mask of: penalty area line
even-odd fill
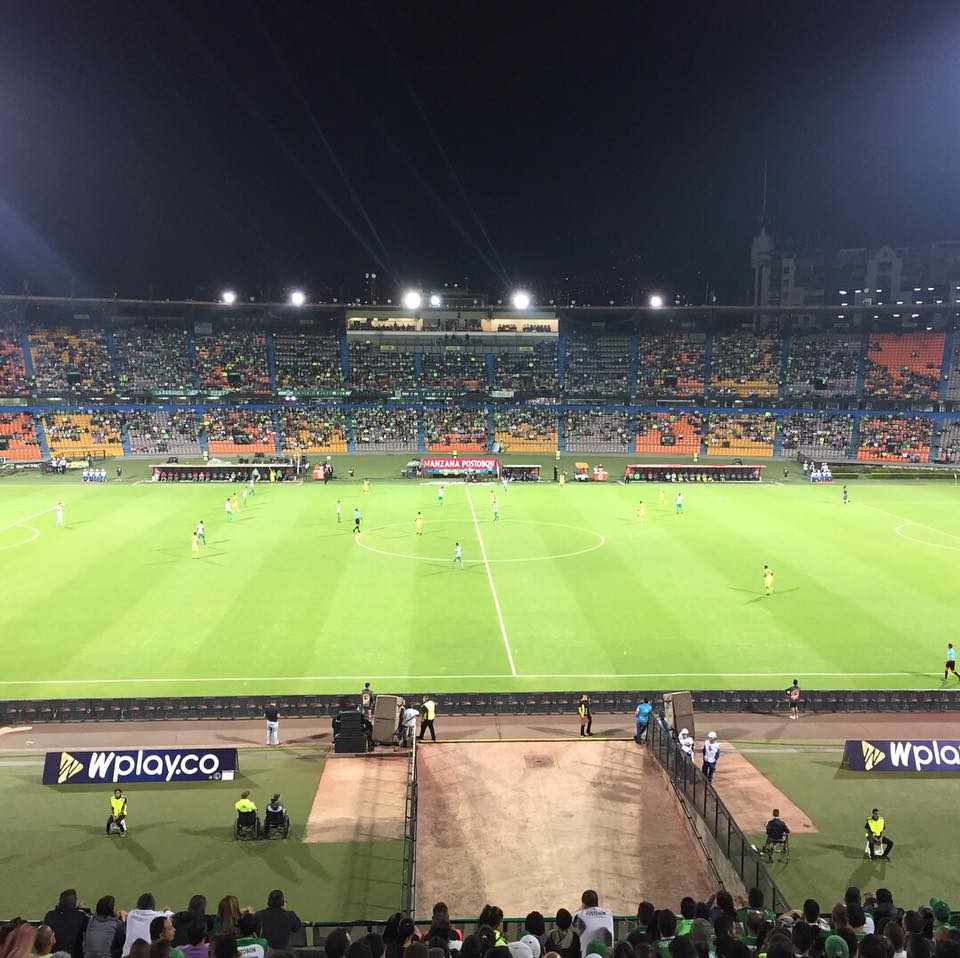
[[[465,484],[466,495],[476,533],[489,586],[496,612],[501,634],[512,676],[516,677],[517,673],[505,626],[503,615],[494,582],[482,535],[470,492],[469,484]]]

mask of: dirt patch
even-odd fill
[[[602,904],[618,913],[633,913],[639,900],[673,901],[688,893],[705,897],[712,891],[704,860],[682,822],[675,796],[648,751],[629,741],[542,742],[431,744],[419,750],[418,899],[425,909],[436,900],[456,901],[459,912],[477,915],[486,902],[495,903],[512,916],[562,904],[575,909],[585,888],[597,888]]]
[[[773,808],[779,808],[782,819],[786,822],[792,833],[817,833],[818,829],[804,811],[792,801],[764,775],[743,755],[728,748],[723,752],[713,784],[721,799],[741,828],[747,832],[764,832]]]
[[[304,843],[332,843],[401,839],[403,835],[408,761],[406,756],[391,757],[331,757],[325,764],[305,829]]]

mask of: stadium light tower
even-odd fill
[[[237,295],[235,291],[231,289],[223,290],[220,297],[221,303],[225,305],[233,305],[237,299]]]
[[[422,297],[419,291],[410,289],[403,294],[402,303],[405,308],[412,311],[419,309],[422,303]]]
[[[664,297],[660,294],[654,293],[649,298],[649,306],[654,309],[659,309],[664,307]]]
[[[526,310],[531,305],[531,297],[525,290],[517,290],[512,297],[512,303],[514,307],[519,310]]]
[[[440,307],[442,302],[441,297],[437,294],[432,294],[430,297],[430,306],[434,308]]]
[[[296,289],[290,293],[289,300],[290,304],[295,307],[302,307],[306,302],[306,295],[302,290]]]

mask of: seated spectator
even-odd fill
[[[779,389],[779,378],[781,343],[779,338],[749,334],[735,334],[714,337],[709,392],[712,398],[746,398],[775,397]]]
[[[172,946],[175,931],[171,915],[159,915],[150,922],[149,932],[151,941],[151,953],[153,944],[162,942],[169,946],[169,952],[165,952],[165,958],[168,954],[174,958],[183,958],[181,950]]]
[[[423,411],[423,431],[426,448],[430,451],[486,451],[488,447],[487,414],[484,407],[469,407],[457,405],[438,407],[426,407]]]
[[[702,334],[640,334],[638,341],[637,396],[643,398],[694,398],[704,396],[705,338]]]
[[[389,343],[367,340],[358,340],[350,337],[348,351],[349,373],[346,383],[354,392],[371,395],[396,395],[404,392],[411,393],[418,389],[415,367],[414,351],[398,343]]]
[[[393,451],[415,450],[417,446],[418,414],[416,408],[356,407],[351,411],[350,418],[354,440],[358,450],[367,449],[375,449],[386,452]]]
[[[208,448],[211,454],[239,454],[259,452],[272,453],[276,452],[276,429],[271,413],[266,410],[258,410],[246,408],[209,408],[203,414],[203,426],[206,431]]]
[[[860,441],[856,459],[870,461],[896,461],[908,463],[928,462],[933,430],[933,419],[923,416],[903,417],[893,416],[864,416],[860,421]]]
[[[186,943],[180,948],[184,958],[208,958],[209,950],[209,927],[205,916],[197,916],[186,930]]]
[[[277,388],[280,393],[298,393],[303,394],[332,392],[342,387],[344,381],[340,360],[340,343],[335,331],[316,333],[277,331],[272,336]]]
[[[212,335],[196,336],[196,351],[198,379],[202,389],[215,392],[254,395],[270,395],[270,386],[264,333],[238,328],[224,328]]]
[[[82,951],[84,958],[120,958],[123,951],[125,932],[125,912],[116,913],[114,896],[104,896],[97,901],[94,913],[87,923],[83,938]]]
[[[173,943],[176,948],[187,942],[187,931],[199,917],[207,925],[206,911],[207,905],[206,897],[198,894],[191,897],[185,910],[174,914],[173,921],[175,932]]]
[[[29,336],[33,373],[31,388],[36,396],[70,396],[75,397],[110,396],[116,393],[112,366],[103,331],[95,328],[49,327],[36,326],[30,330]]]
[[[553,341],[540,341],[529,346],[521,347],[522,351],[497,353],[494,358],[494,388],[500,390],[510,390],[518,394],[542,396],[556,395],[558,387],[558,357],[557,343]]]
[[[555,914],[555,926],[547,935],[545,943],[546,952],[556,952],[563,958],[580,958],[582,951],[579,936],[572,926],[573,916],[567,909],[561,908]]]
[[[786,364],[784,394],[790,397],[855,397],[858,371],[863,348],[862,338],[850,335],[818,334],[814,335],[796,335],[791,338]]]
[[[550,406],[525,406],[506,409],[497,409],[494,414],[495,438],[508,452],[522,450],[551,452],[557,448],[556,413]]]
[[[581,331],[573,331],[566,337],[565,352],[565,393],[571,397],[622,397],[630,394],[630,338],[625,336],[593,336]]]
[[[71,888],[61,892],[57,905],[44,915],[43,924],[51,928],[61,949],[72,953],[76,950],[86,928],[90,915],[89,910],[84,902],[78,898],[76,890]]]
[[[189,351],[189,333],[182,327],[134,325],[120,328],[112,335],[116,359],[119,391],[125,395],[181,394],[196,388],[193,364]]]
[[[267,940],[271,949],[283,950],[287,948],[290,936],[301,928],[300,919],[294,911],[288,909],[286,900],[281,890],[275,889],[269,893],[266,908],[255,914],[261,925],[262,936]]]
[[[157,910],[155,898],[152,893],[146,892],[139,896],[136,906],[127,913],[126,920],[126,932],[123,953],[124,957],[129,954],[132,946],[137,940],[142,940],[148,943],[152,943],[151,924],[157,917],[168,918],[172,916],[172,912],[168,910]]]
[[[742,455],[765,456],[772,455],[777,421],[771,412],[730,414],[712,413],[707,417],[707,425],[703,440],[706,446],[708,455]]]
[[[306,407],[304,408],[285,408],[280,411],[281,448],[285,452],[347,452],[347,432],[345,412],[338,407]]]
[[[607,411],[599,407],[591,410],[566,410],[563,415],[567,451],[575,453],[602,453],[607,452],[623,454],[629,452],[634,437],[628,413]]]
[[[236,944],[240,958],[267,958],[270,947],[267,939],[261,935],[261,922],[257,915],[249,913],[240,914],[238,923],[239,933]]]
[[[24,397],[29,395],[29,383],[25,369],[22,331],[13,324],[2,324],[0,328],[0,397]]]
[[[781,434],[781,448],[784,455],[799,453],[806,457],[821,459],[829,458],[834,459],[846,458],[850,456],[853,433],[853,417],[849,415],[818,413],[791,413],[782,417],[780,422]]]
[[[126,413],[124,417],[131,451],[134,455],[164,455],[173,454],[200,455],[199,439],[201,426],[200,421],[192,410],[160,411],[137,410]]]

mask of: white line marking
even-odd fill
[[[919,528],[930,528],[914,522],[910,521],[899,524],[895,529],[895,533],[904,540],[923,545],[953,551],[960,551],[960,546],[955,546],[935,543],[912,537],[902,532],[902,530],[910,526],[916,526]],[[939,533],[954,538],[960,538],[948,533]]]
[[[28,538],[22,541],[7,545],[0,546],[0,551],[16,548],[27,545],[35,541],[39,538],[41,534],[39,530],[32,526],[21,524],[19,524],[12,528],[22,528],[31,531],[32,535]]]
[[[472,501],[469,485],[465,485],[467,499],[474,525],[489,586],[495,607],[503,642],[512,675],[516,677],[517,673],[511,650],[499,601],[479,524]]]
[[[8,530],[21,525],[31,520],[47,514],[54,511],[55,507],[51,507],[27,516],[0,527],[0,532]]]
[[[216,676],[207,678],[192,676],[173,679],[161,678],[44,679],[0,680],[0,686],[47,685],[55,686],[182,683],[260,683],[283,682],[356,681],[360,680],[385,681],[491,679],[510,678],[505,672],[491,674],[379,675],[365,673],[352,675],[245,676],[231,677]],[[569,671],[561,673],[514,673],[514,677],[522,679],[592,678],[597,679],[651,679],[693,677],[775,678],[780,679],[786,676],[813,678],[848,676],[872,678],[889,677],[936,677],[936,673],[890,672],[836,672],[720,673],[694,673],[687,671],[680,673],[576,673]]]

